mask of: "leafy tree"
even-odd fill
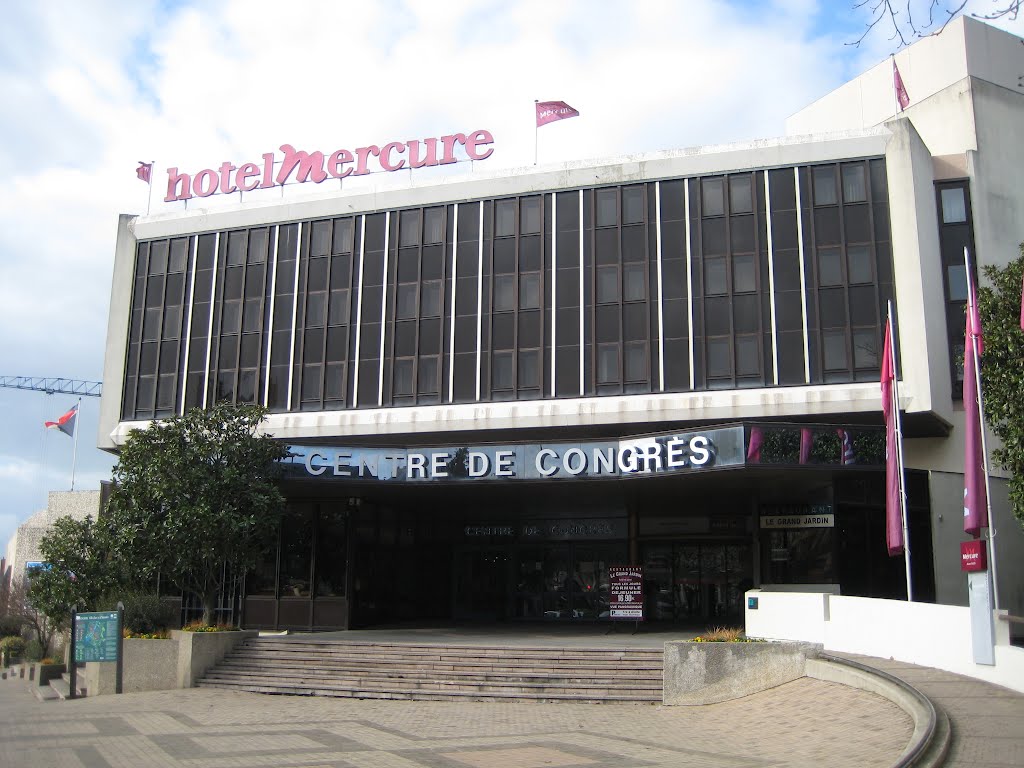
[[[40,640],[49,650],[50,638],[43,636],[67,628],[71,609],[76,606],[80,612],[94,609],[99,598],[115,584],[116,577],[107,555],[109,543],[103,527],[89,516],[81,520],[66,516],[57,519],[40,540],[39,551],[48,567],[36,569],[27,576],[28,586],[24,608],[26,619],[32,620]],[[47,627],[42,626],[32,612],[37,612],[49,619]]]
[[[986,265],[982,271],[992,285],[979,290],[979,307],[984,333],[984,349],[981,358],[982,382],[986,420],[1003,445],[992,452],[992,458],[1010,473],[1009,494],[1015,516],[1024,526],[1024,367],[1020,364],[1024,357],[1024,331],[1020,326],[1022,291],[1024,276],[1024,243],[1019,257],[1002,268]]]
[[[232,576],[253,569],[259,556],[269,547],[278,524],[284,500],[276,484],[277,461],[287,455],[287,447],[256,431],[267,412],[261,406],[220,404],[208,410],[194,409],[183,416],[172,417],[130,434],[113,471],[115,486],[104,515],[117,551],[139,577],[154,578],[157,574],[202,599],[204,624],[213,621],[217,595]]]

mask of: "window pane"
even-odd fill
[[[724,187],[722,178],[702,179],[702,196],[703,216],[716,216],[724,214]]]
[[[720,258],[704,259],[704,277],[705,295],[718,295],[728,293],[726,263],[724,259]]]
[[[312,531],[311,508],[307,504],[292,509],[282,525],[282,537],[280,557],[280,580],[282,597],[310,597],[310,571],[312,551]]]
[[[824,286],[843,285],[841,258],[841,253],[838,247],[833,248],[819,248],[818,252],[819,270],[819,285]]]
[[[733,293],[743,293],[756,291],[757,287],[755,264],[753,255],[733,256]]]
[[[345,596],[346,579],[347,555],[346,515],[343,509],[321,505],[318,523],[316,566],[316,595],[324,597]]]
[[[959,223],[966,222],[966,208],[964,190],[962,187],[954,187],[941,189],[942,219],[943,223]]]
[[[411,319],[416,317],[416,295],[418,286],[414,283],[400,284],[397,289],[396,302],[396,315],[398,319]]]
[[[438,357],[431,356],[420,358],[417,381],[418,392],[423,394],[430,393],[436,393],[438,390]]]
[[[492,388],[496,390],[503,390],[512,389],[513,385],[513,368],[514,364],[513,353],[509,352],[499,352],[492,355]]]
[[[493,310],[497,312],[504,311],[510,311],[515,309],[515,275],[499,275],[494,278],[494,303]]]
[[[434,244],[443,242],[444,234],[444,208],[432,208],[426,210],[424,216],[424,227],[423,240],[424,244]]]
[[[955,301],[966,301],[968,293],[965,264],[947,266],[948,284],[948,299]]]
[[[515,200],[500,200],[495,203],[495,237],[505,237],[515,235]]]
[[[753,211],[751,184],[751,177],[748,175],[730,177],[729,181],[730,195],[730,212],[734,214],[741,213],[749,213]]]
[[[412,358],[400,358],[395,360],[393,370],[393,394],[397,396],[408,396],[413,394],[413,374],[414,362]]]
[[[623,224],[629,224],[642,223],[644,216],[643,206],[644,198],[644,190],[642,186],[632,186],[622,188],[622,196]]]
[[[631,301],[643,301],[646,297],[645,274],[645,266],[642,264],[627,264],[624,268],[623,276],[624,278],[624,300],[628,302]]]
[[[519,362],[518,379],[518,384],[519,388],[534,388],[540,386],[539,375],[539,352],[535,350],[520,351],[518,358]]]
[[[619,380],[618,367],[618,357],[619,349],[618,345],[602,345],[598,347],[598,365],[597,380],[599,384],[614,383]]]
[[[864,245],[854,245],[847,248],[849,279],[850,284],[867,283],[872,282],[873,276],[871,265],[871,255],[870,246]]]
[[[877,347],[877,334],[873,331],[855,331],[853,335],[854,368],[875,368],[879,367]]]
[[[321,327],[325,324],[326,304],[327,295],[323,292],[317,292],[308,294],[306,308],[306,327]],[[227,313],[225,313],[225,323],[227,320]]]
[[[625,344],[624,355],[624,369],[625,380],[629,382],[643,381],[647,380],[646,348],[646,344],[631,343]]]
[[[520,284],[519,309],[534,309],[540,307],[540,277],[539,273],[529,273],[520,276]]]
[[[848,203],[853,202],[863,202],[867,200],[865,169],[863,165],[858,164],[856,165],[846,165],[842,166],[843,198],[844,202]]]
[[[718,338],[716,339],[708,339],[707,344],[707,365],[709,377],[732,377],[732,371],[730,346],[728,338]]]
[[[596,191],[596,224],[598,227],[605,226],[611,226],[618,223],[617,196],[617,189],[600,189]]]
[[[834,331],[823,333],[824,351],[824,365],[826,370],[846,369],[848,366],[847,362],[846,343],[846,334],[842,331]]]
[[[420,317],[438,317],[441,313],[441,281],[426,282],[422,285]]]
[[[524,198],[520,201],[521,234],[535,234],[540,233],[541,223],[541,197],[530,197]]]
[[[611,266],[597,267],[597,299],[598,303],[613,303],[619,301],[618,282],[618,268]]]
[[[818,166],[813,169],[814,193],[814,201],[816,205],[831,205],[837,203],[835,170],[835,166]]]
[[[736,336],[736,370],[737,376],[743,376],[756,375],[760,373],[759,357],[758,352],[758,336],[752,335]]]
[[[344,325],[348,324],[349,312],[349,292],[346,288],[345,290],[334,290],[330,292],[328,321],[329,325]]]

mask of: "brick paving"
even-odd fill
[[[416,702],[307,698],[197,689],[97,697],[73,701],[38,702],[22,680],[0,680],[0,766],[7,768],[85,768],[301,766],[305,768],[556,768],[574,766],[597,768],[638,768],[656,766],[707,768],[836,767],[866,768],[892,765],[910,739],[913,723],[903,711],[879,696],[835,684],[804,678],[757,695],[706,707],[667,707],[659,705]]]
[[[1003,687],[936,669],[885,659],[848,655],[848,657],[903,679],[920,690],[948,715],[951,721],[952,740],[944,767],[950,768],[1004,768],[1024,766],[1024,696]]]

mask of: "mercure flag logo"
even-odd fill
[[[536,126],[539,127],[555,121],[577,116],[581,113],[563,101],[536,102]]]

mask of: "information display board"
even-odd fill
[[[643,570],[642,566],[609,566],[609,618],[613,620],[644,621]]]
[[[101,612],[77,613],[74,617],[74,634],[75,662],[117,662],[120,632],[118,611]]]

